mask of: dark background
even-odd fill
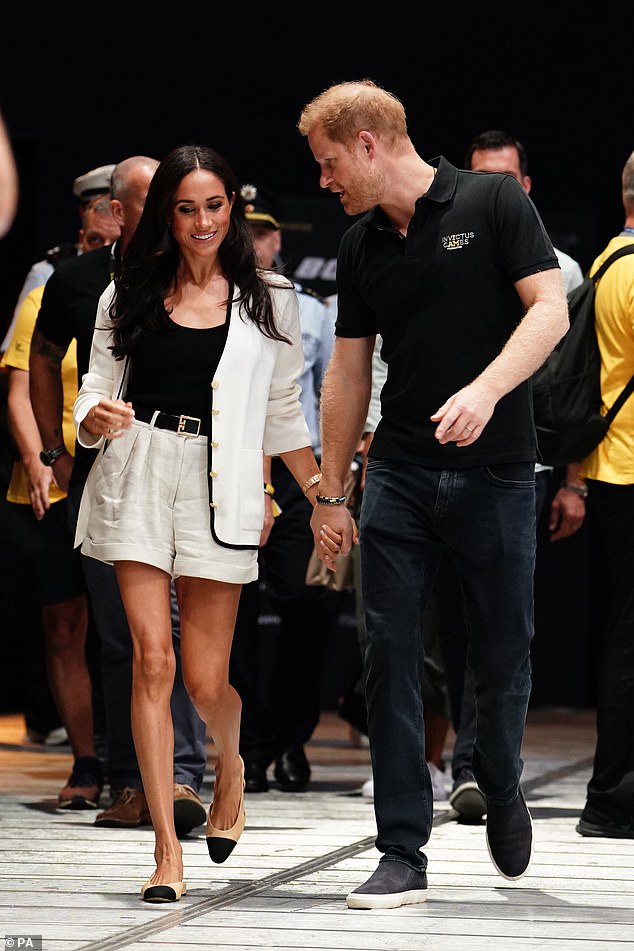
[[[634,24],[632,4],[602,3],[600,15],[580,16],[578,4],[559,2],[526,4],[393,2],[370,8],[364,4],[246,3],[73,3],[61,0],[55,4],[11,4],[11,25],[3,24],[0,102],[20,166],[21,204],[13,230],[0,244],[0,326],[6,324],[11,303],[30,264],[50,246],[75,237],[78,221],[71,190],[73,178],[93,167],[141,153],[161,158],[173,147],[188,141],[212,145],[229,159],[241,181],[260,181],[287,197],[284,217],[296,223],[283,244],[291,272],[307,248],[328,261],[347,222],[335,199],[320,197],[315,162],[295,126],[303,105],[332,82],[369,77],[400,96],[406,107],[412,141],[425,159],[441,154],[460,166],[470,138],[489,127],[506,128],[526,143],[534,185],[532,195],[557,245],[577,257],[585,270],[597,250],[622,225],[619,172],[634,146],[631,63],[627,54]]]
[[[79,222],[71,188],[73,179],[91,168],[140,153],[162,158],[172,147],[189,141],[211,145],[228,158],[242,182],[264,183],[284,197],[285,229],[283,252],[290,273],[324,293],[334,292],[333,262],[341,233],[349,223],[335,199],[320,194],[316,163],[295,125],[304,104],[333,82],[370,77],[400,97],[407,111],[411,139],[424,159],[441,154],[460,167],[470,138],[487,128],[503,128],[520,138],[527,148],[535,202],[557,246],[576,256],[584,270],[624,220],[619,188],[621,168],[633,149],[631,40],[634,23],[633,3],[607,3],[582,16],[577,4],[561,2],[523,4],[394,2],[378,5],[305,3],[72,3],[60,0],[53,5],[29,2],[11,6],[11,22],[2,24],[0,105],[12,140],[20,172],[20,206],[12,231],[0,243],[0,330],[2,336],[27,269],[51,245],[75,239]],[[553,546],[542,538],[537,575],[537,632],[534,651],[536,703],[581,705],[592,698],[592,631],[588,619],[588,537],[584,534]]]

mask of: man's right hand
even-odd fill
[[[36,519],[41,520],[50,506],[49,495],[50,486],[53,479],[53,474],[50,467],[44,465],[38,460],[28,467],[25,462],[25,469],[27,474],[29,485],[29,497],[32,509]]]
[[[55,460],[50,468],[52,469],[53,479],[55,483],[62,492],[67,493],[70,479],[73,467],[73,457],[68,453],[64,453]]]

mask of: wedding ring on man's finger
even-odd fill
[[[472,432],[474,431],[474,427],[471,427],[467,425],[464,427],[467,431]]]

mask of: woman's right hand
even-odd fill
[[[123,435],[125,431],[131,427],[134,417],[134,411],[131,402],[125,402],[119,399],[115,400],[102,399],[99,403],[92,407],[82,421],[81,425],[93,436],[103,436],[109,440],[115,439]]]

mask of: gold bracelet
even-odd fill
[[[322,476],[321,472],[317,472],[317,473],[310,477],[304,484],[302,488],[303,493],[306,494],[309,489],[314,485],[318,484],[321,480]]]
[[[265,483],[263,484],[264,488],[264,493],[272,497],[274,496],[275,492],[273,485],[269,483]]]

